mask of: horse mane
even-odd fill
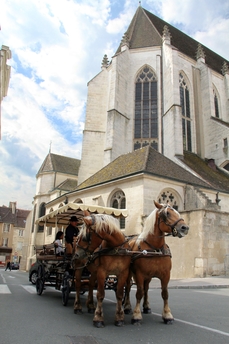
[[[115,232],[120,232],[120,225],[119,220],[110,215],[104,214],[95,214],[95,229],[97,233],[101,232],[102,231],[108,227],[110,233]]]
[[[149,233],[153,234],[154,232],[154,227],[156,219],[156,214],[158,209],[156,207],[146,219],[143,228],[143,230],[140,235],[139,235],[137,240],[141,241],[145,239],[148,235]]]

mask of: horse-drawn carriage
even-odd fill
[[[165,235],[172,235],[179,238],[184,237],[188,232],[189,228],[181,217],[179,213],[168,204],[161,204],[154,202],[156,207],[146,219],[142,233],[130,238],[125,236],[120,229],[118,220],[110,215],[123,216],[122,212],[118,215],[118,209],[115,210],[116,214],[86,210],[82,217],[84,224],[78,236],[71,259],[71,263],[75,273],[75,285],[76,295],[74,305],[74,313],[82,313],[82,308],[80,300],[81,281],[83,268],[85,265],[90,273],[88,288],[88,296],[87,303],[88,311],[94,313],[93,324],[97,327],[103,327],[104,323],[102,303],[105,295],[104,287],[107,276],[116,275],[116,296],[117,302],[115,316],[115,325],[120,326],[124,325],[124,313],[131,313],[130,297],[131,279],[134,278],[137,287],[136,298],[136,305],[130,322],[135,323],[141,322],[142,318],[140,307],[140,303],[143,297],[143,313],[151,313],[148,300],[148,294],[149,284],[153,276],[161,280],[161,295],[164,302],[162,317],[165,323],[169,323],[173,322],[173,317],[168,304],[168,284],[170,279],[171,261],[171,255],[169,247],[165,244]],[[97,304],[95,308],[93,298],[93,290],[96,286],[97,292]],[[125,289],[125,301],[123,310],[123,303],[124,287]],[[48,214],[44,219],[48,221]]]
[[[75,286],[76,282],[75,277],[76,273],[75,270],[80,269],[80,293],[83,294],[89,290],[89,282],[91,275],[85,264],[85,266],[73,267],[72,260],[72,255],[65,253],[62,255],[57,255],[54,243],[49,244],[37,245],[34,248],[36,252],[36,261],[39,263],[36,284],[37,295],[41,295],[46,286],[48,287],[52,287],[62,292],[62,302],[65,307],[68,303],[68,301],[70,292],[75,291]],[[63,229],[66,228],[69,223],[70,218],[74,215],[79,219],[83,218],[85,214],[109,214],[117,217],[122,216],[127,216],[127,212],[125,209],[121,210],[105,207],[72,203],[70,203],[49,214],[42,217],[37,220],[39,224]],[[106,289],[116,290],[117,280],[116,276],[107,276],[103,287]],[[95,282],[94,289],[98,286]]]

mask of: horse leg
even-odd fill
[[[136,305],[134,310],[133,313],[131,321],[132,324],[140,324],[142,320],[142,316],[140,307],[140,303],[142,298],[144,294],[144,280],[143,276],[136,276],[137,291],[136,294]]]
[[[93,323],[95,327],[100,328],[104,327],[104,321],[103,310],[102,305],[105,294],[104,287],[105,280],[106,276],[106,272],[101,270],[97,272],[97,284],[98,282],[97,291],[97,304],[96,309],[94,314]]]
[[[75,287],[76,291],[74,305],[74,313],[77,314],[82,314],[82,308],[80,298],[81,285],[81,281],[82,269],[76,269],[75,272]]]
[[[161,289],[162,287],[161,295],[164,301],[164,307],[162,313],[162,319],[163,319],[165,324],[172,324],[174,320],[174,319],[168,304],[168,296],[169,298],[168,289],[168,285],[170,278],[170,273],[165,277],[161,279]]]
[[[125,289],[123,290],[125,290],[123,303],[124,305],[124,313],[126,314],[130,314],[132,311],[132,309],[130,301],[131,282],[132,274],[130,271],[126,282]]]
[[[149,305],[148,294],[149,284],[151,280],[151,279],[144,281],[144,291],[143,308],[143,313],[146,314],[151,314],[151,309]]]
[[[93,291],[95,286],[96,280],[97,278],[96,273],[91,273],[91,276],[89,280],[89,284],[88,297],[86,303],[86,305],[88,309],[88,313],[94,313],[95,309],[95,307],[93,295]]]
[[[115,321],[115,325],[120,327],[124,325],[124,311],[122,305],[123,296],[124,292],[124,288],[129,274],[129,272],[127,268],[126,271],[121,271],[121,274],[117,275],[118,279],[116,294],[116,299],[117,301],[116,306]]]

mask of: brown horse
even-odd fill
[[[171,254],[169,248],[165,242],[165,234],[181,238],[188,233],[189,228],[181,217],[179,213],[168,204],[165,205],[154,202],[156,207],[155,209],[147,218],[144,225],[143,231],[139,236],[132,239],[129,243],[132,249],[132,260],[129,278],[130,279],[132,273],[137,286],[136,299],[136,304],[131,321],[133,324],[141,322],[142,318],[140,307],[140,303],[143,296],[144,296],[143,307],[143,313],[151,313],[148,301],[148,289],[151,278],[156,277],[161,280],[161,295],[164,301],[162,317],[165,323],[172,323],[174,319],[168,304],[168,284],[170,279],[171,263]],[[129,300],[130,284],[126,289],[125,303],[124,307],[125,313],[129,313],[131,309]]]
[[[104,320],[102,304],[105,294],[104,286],[106,277],[110,275],[117,275],[117,282],[116,297],[117,301],[115,317],[115,326],[122,326],[124,323],[124,313],[122,305],[123,293],[127,278],[129,274],[129,268],[131,257],[128,253],[130,249],[128,242],[120,229],[118,220],[110,215],[105,215],[97,214],[84,217],[84,221],[86,226],[76,245],[74,259],[78,259],[80,260],[89,258],[94,261],[89,266],[89,270],[93,270],[96,275],[97,283],[97,306],[94,314],[93,323],[96,327],[104,327]],[[96,244],[98,249],[94,251]],[[91,256],[91,251],[94,254]],[[95,237],[97,237],[95,244]]]
[[[94,251],[97,247],[101,244],[102,240],[95,232],[84,226],[80,232],[76,240],[73,245],[72,265],[75,272],[75,292],[76,290],[74,305],[74,314],[82,314],[82,308],[81,301],[80,297],[82,289],[82,273],[85,266],[90,273],[88,288],[88,295],[86,305],[88,309],[88,313],[94,313],[95,307],[93,296],[93,291],[96,284],[97,276],[97,269],[92,259]],[[80,251],[80,255],[76,252]]]

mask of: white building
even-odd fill
[[[173,277],[190,277],[229,273],[229,157],[228,152],[229,130],[229,62],[201,44],[139,6],[111,62],[104,55],[101,72],[88,82],[88,93],[86,117],[83,139],[82,155],[77,188],[57,198],[52,197],[45,201],[47,213],[59,207],[67,198],[69,202],[80,202],[128,209],[129,217],[121,220],[121,228],[128,234],[140,233],[145,216],[154,209],[153,200],[158,200],[163,203],[169,202],[180,212],[190,227],[190,234],[183,240],[167,239],[173,255]],[[39,199],[40,182],[36,195]]]

